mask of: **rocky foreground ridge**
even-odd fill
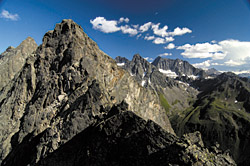
[[[165,110],[162,106],[159,96],[156,90],[144,87],[128,72],[117,66],[116,62],[98,48],[97,44],[84,33],[81,27],[71,20],[65,20],[56,25],[55,29],[46,33],[43,39],[43,43],[34,51],[29,52],[24,64],[20,63],[21,68],[16,73],[0,91],[0,165],[119,165],[235,165],[230,156],[218,150],[208,150],[204,145],[198,132],[178,138],[172,128]],[[33,48],[34,44],[27,48]]]

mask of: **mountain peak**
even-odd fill
[[[34,51],[37,47],[38,46],[34,39],[31,37],[27,37],[26,39],[22,41],[20,45],[15,49],[17,49],[21,50],[21,51],[23,54],[32,52],[30,50]]]
[[[135,54],[133,57],[132,61],[140,60],[144,60],[144,58],[139,55],[141,54]]]
[[[68,40],[70,41],[72,38],[76,38],[74,40],[78,42],[82,40],[91,39],[83,32],[83,28],[72,20],[70,19],[65,19],[60,23],[56,24],[54,30],[51,30],[46,33],[43,38],[43,45],[47,46],[51,46],[53,47],[59,44],[62,44],[59,42],[53,42],[53,39],[59,40],[61,39],[65,41]]]
[[[25,63],[27,58],[36,50],[37,46],[37,45],[34,39],[30,37],[29,37],[22,41],[22,42],[19,46],[15,48],[11,46],[7,48],[5,52],[3,52],[0,56],[0,62],[1,66],[0,71],[0,90],[6,85],[8,84],[10,80],[14,78],[14,77],[22,68]]]
[[[12,50],[16,48],[12,46],[9,46],[6,50],[6,52],[10,52]]]

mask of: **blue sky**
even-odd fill
[[[55,24],[66,18],[72,19],[83,27],[84,31],[96,42],[102,50],[112,57],[123,56],[130,59],[137,53],[146,58],[153,59],[160,55],[161,56],[174,59],[179,58],[188,61],[198,67],[205,68],[215,68],[219,70],[227,71],[250,70],[250,8],[249,1],[245,0],[157,0],[73,0],[69,1],[63,0],[21,0],[0,0],[0,52],[2,52],[9,46],[18,46],[26,37],[30,36],[34,38],[38,44],[41,44],[43,35],[49,30],[53,29]]]

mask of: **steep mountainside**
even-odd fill
[[[114,60],[99,50],[98,46],[83,32],[82,28],[71,20],[63,20],[62,23],[56,25],[55,29],[46,33],[43,39],[43,43],[37,48],[36,52],[27,59],[23,68],[17,76],[8,85],[4,87],[0,93],[0,154],[1,161],[6,159],[3,165],[9,165],[13,161],[17,162],[23,159],[16,154],[26,153],[31,157],[25,159],[24,165],[33,165],[52,152],[62,146],[76,135],[80,133],[103,117],[113,106],[123,102],[128,103],[128,109],[146,120],[150,119],[158,124],[165,130],[173,134],[174,133],[164,109],[161,107],[158,95],[152,90],[143,88],[129,73],[117,66]],[[29,155],[31,153],[36,155]]]
[[[173,78],[169,77],[169,75],[164,73],[160,72],[159,68],[158,68],[150,63],[142,57],[136,53],[131,61],[125,60],[124,62],[123,58],[119,57],[115,59],[118,64],[124,64],[119,66],[126,70],[140,83],[145,87],[152,89],[158,94],[162,105],[165,109],[167,114],[170,116],[177,114],[181,110],[183,110],[189,107],[189,102],[195,99],[198,92],[195,88],[191,87],[188,83],[177,80]]]
[[[205,70],[206,74],[209,76],[216,76],[221,74],[223,73],[213,68]]]
[[[11,47],[11,46],[7,48],[5,52],[3,52],[0,56],[0,81],[0,90],[6,85],[7,85],[9,81],[13,79],[16,74],[21,70],[25,63],[26,59],[32,53],[36,50],[37,46],[36,42],[30,37],[29,37],[23,41],[17,48]]]
[[[170,70],[180,76],[198,76],[204,78],[206,77],[206,74],[204,70],[196,68],[190,64],[186,61],[185,61],[178,59],[171,59],[158,57],[151,63],[160,69],[167,71]]]
[[[195,131],[201,131],[204,141],[207,146],[211,146],[218,142],[223,150],[229,149],[229,153],[231,153],[239,165],[249,165],[250,161],[250,142],[249,144],[250,136],[250,84],[248,79],[239,77],[232,73],[223,73],[214,79],[210,79],[201,81],[197,81],[193,83],[196,86],[202,91],[198,96],[198,100],[194,103],[192,107],[183,112],[181,116],[179,115],[171,120],[175,130],[180,135]]]

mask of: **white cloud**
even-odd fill
[[[124,34],[128,34],[131,36],[136,36],[137,39],[141,37],[142,39],[147,40],[153,40],[154,45],[155,44],[163,44],[174,41],[175,40],[172,36],[178,35],[182,35],[186,33],[191,33],[189,29],[187,28],[182,28],[182,29],[178,27],[172,32],[168,32],[168,27],[169,26],[165,25],[161,28],[160,27],[160,23],[156,24],[152,23],[153,22],[148,22],[142,25],[136,24],[130,24],[132,25],[126,24],[129,22],[129,18],[122,17],[118,20],[107,20],[106,18],[102,17],[96,17],[95,19],[91,20],[90,21],[94,29],[101,31],[105,33],[113,33],[119,31],[120,31]],[[149,33],[144,36],[141,34],[150,30],[154,31],[153,32],[153,35]],[[168,45],[173,47],[173,44]],[[155,35],[159,37],[157,37],[153,36]]]
[[[215,63],[211,63],[212,66],[223,66],[223,64],[220,64],[216,62]]]
[[[93,20],[90,20],[90,22],[93,26],[94,29],[99,30],[105,33],[111,33],[116,32],[121,30],[121,28],[117,26],[118,22],[119,21],[113,20],[107,20],[103,17],[97,17]]]
[[[130,22],[129,21],[129,18],[120,17],[122,18],[119,19],[119,23],[125,22],[126,23]]]
[[[138,39],[143,35],[141,34],[140,34],[135,37]]]
[[[152,22],[148,22],[148,23],[143,24],[145,25],[141,25],[139,29],[142,33],[148,31],[149,29],[153,24]]]
[[[248,59],[246,58],[250,58],[250,41],[246,42],[235,40],[223,40],[225,41],[220,41],[219,44],[223,49],[223,53],[224,51],[227,55],[226,58],[227,60],[231,60],[231,59],[235,61],[244,61]]]
[[[186,44],[182,46],[177,47],[177,49],[182,50],[184,50],[184,52],[180,54],[182,55],[186,58],[202,58],[200,59],[207,58],[218,59],[222,59],[227,55],[221,51],[223,51],[223,49],[220,45],[207,43],[198,43],[194,45]]]
[[[218,42],[214,41],[203,43],[198,43],[194,45],[186,44],[182,46],[177,47],[177,49],[183,50],[185,51],[180,54],[187,58],[209,58],[209,61],[208,61],[203,62],[194,65],[198,66],[205,65],[205,63],[206,62],[206,66],[208,63],[212,66],[221,66],[219,67],[223,70],[242,69],[249,69],[250,63],[250,41],[243,41],[235,40],[229,39],[231,40],[225,40]]]
[[[153,61],[155,59],[148,57],[144,57],[145,60],[149,61]]]
[[[226,61],[225,64],[228,66],[239,66],[245,64],[245,62],[241,61],[235,61],[231,59],[231,60]]]
[[[130,26],[126,25],[125,26],[121,26],[120,28],[122,32],[122,33],[126,34],[130,34],[132,36],[139,34],[138,33],[137,29],[131,28]]]
[[[184,28],[180,28],[179,27],[175,28],[173,32],[169,32],[170,35],[175,36],[179,36],[183,35],[187,33],[192,33],[192,29],[191,31],[190,29],[185,27]]]
[[[174,49],[175,48],[175,44],[171,43],[170,43],[165,47],[163,48],[166,49]]]
[[[164,53],[157,55],[160,56],[162,57],[163,56],[172,56],[172,53]]]
[[[19,15],[17,14],[12,14],[8,11],[6,10],[2,10],[1,15],[0,13],[0,18],[4,18],[12,21],[16,21],[19,20]]]
[[[154,39],[153,43],[156,44],[165,44],[166,42],[167,41],[163,38],[160,38],[158,37]]]
[[[163,38],[157,37],[156,37],[153,42],[155,44],[165,44],[165,43],[174,41],[174,38],[170,37]]]
[[[155,36],[145,36],[144,39],[147,40],[154,40],[155,38]]]
[[[167,37],[165,38],[166,42],[170,42],[174,41],[174,38],[172,37]]]
[[[133,28],[138,29],[139,28],[139,24],[135,24],[137,25],[132,25]]]
[[[211,60],[207,60],[205,61],[200,63],[192,64],[194,67],[199,68],[206,69],[211,66],[210,62],[211,64]]]
[[[156,24],[152,25],[152,29],[154,34],[159,36],[164,37],[168,36],[168,32],[167,31],[168,27],[166,24],[163,28],[159,28],[160,24],[159,22],[158,24]]]

